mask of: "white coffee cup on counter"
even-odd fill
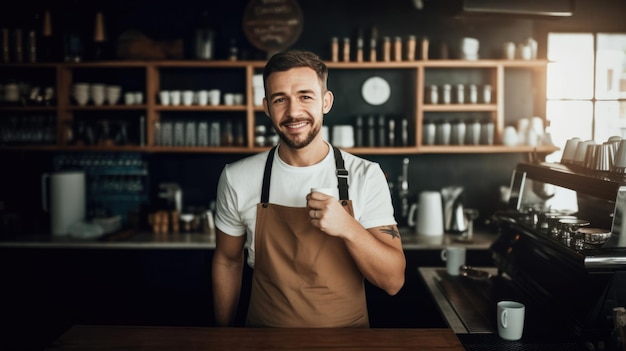
[[[449,246],[442,250],[440,254],[441,259],[446,262],[446,268],[449,275],[454,276],[458,276],[460,273],[460,267],[465,265],[466,255],[466,248],[461,246]]]
[[[514,341],[521,339],[523,332],[525,313],[525,306],[521,303],[513,301],[501,301],[497,303],[497,324],[498,334],[502,339]]]

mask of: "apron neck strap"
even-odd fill
[[[349,200],[348,189],[348,172],[345,168],[343,159],[341,153],[339,149],[333,146],[330,146],[333,148],[334,152],[336,168],[336,173],[338,181],[338,187],[340,200]]]
[[[348,189],[348,172],[345,168],[343,159],[340,150],[330,145],[333,149],[336,168],[336,173],[338,181],[338,187],[340,200],[349,200]],[[269,153],[266,161],[262,186],[261,202],[264,206],[269,203],[269,192],[272,166],[277,146],[274,146]]]

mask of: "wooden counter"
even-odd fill
[[[378,351],[393,350],[465,350],[451,329],[351,329],[301,328],[295,329],[223,328],[175,327],[109,326],[87,326],[79,325],[71,328],[66,332],[46,350],[179,350],[309,350],[374,350]]]

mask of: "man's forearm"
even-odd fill
[[[214,259],[212,267],[213,300],[216,325],[220,327],[232,326],[234,323],[234,318],[236,311],[240,294],[241,286],[241,280],[243,268],[243,262],[238,265],[226,265]]]

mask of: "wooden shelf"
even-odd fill
[[[254,106],[253,76],[261,72],[266,62],[262,61],[190,60],[165,60],[143,61],[114,61],[67,63],[46,63],[0,64],[0,69],[15,71],[18,79],[22,69],[50,69],[56,78],[57,106],[0,106],[0,111],[32,113],[48,111],[57,115],[57,145],[39,146],[0,146],[4,150],[48,150],[81,151],[87,150],[159,152],[234,153],[252,153],[268,149],[253,147],[254,129],[258,113],[263,113],[263,106]],[[405,112],[410,116],[410,137],[415,143],[407,147],[365,147],[345,149],[356,154],[374,154],[465,153],[535,153],[546,154],[556,151],[557,147],[509,147],[496,145],[492,146],[430,146],[422,145],[422,127],[425,113],[483,113],[494,122],[494,141],[500,142],[504,124],[504,77],[509,69],[531,70],[539,80],[545,81],[546,60],[512,60],[486,59],[473,61],[465,60],[424,60],[393,62],[326,62],[329,70],[405,70],[415,78],[406,94],[415,94]],[[166,147],[154,145],[154,125],[166,114],[172,112],[182,113],[205,112],[236,112],[245,114],[245,137],[247,144],[243,147]],[[157,98],[163,75],[171,74],[172,70],[183,71],[188,68],[214,70],[226,69],[240,70],[245,76],[246,83],[244,93],[246,105],[190,106],[164,106],[159,104]],[[97,111],[110,112],[135,111],[145,117],[147,146],[124,146],[114,147],[66,145],[64,129],[73,121],[75,113],[81,112],[81,117]],[[96,76],[100,69],[145,69],[143,89],[146,103],[140,105],[129,105],[77,106],[71,103],[71,87],[75,70],[92,70]],[[448,69],[487,69],[488,84],[492,84],[494,91],[493,104],[424,104],[424,91],[429,70],[444,70]],[[535,115],[545,116],[545,89],[539,88],[535,96]],[[178,114],[171,118],[180,118]]]
[[[423,104],[422,108],[424,112],[486,112],[490,112],[497,111],[498,106],[495,104]]]

